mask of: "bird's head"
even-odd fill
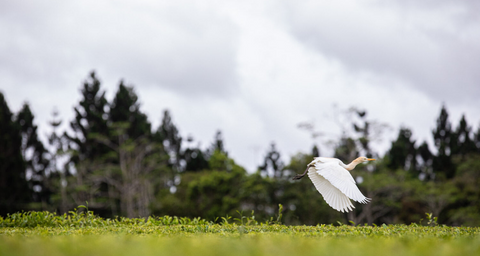
[[[354,161],[356,161],[360,163],[366,163],[370,161],[375,161],[376,159],[364,157],[359,157]]]

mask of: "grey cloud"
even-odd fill
[[[437,100],[461,102],[466,100],[472,102],[478,101],[476,95],[480,95],[480,73],[477,69],[480,65],[480,20],[470,17],[472,10],[480,11],[477,3],[462,7],[460,2],[445,2],[442,8],[426,8],[413,4],[397,7],[392,0],[390,5],[364,5],[360,8],[352,8],[344,5],[330,6],[315,5],[309,6],[292,5],[288,22],[294,35],[301,41],[325,55],[339,60],[354,71],[364,71],[385,74],[401,80]],[[462,12],[470,18],[458,18]],[[456,7],[455,11],[450,11],[449,6]]]
[[[200,6],[192,2],[186,2],[181,7],[164,3],[144,3],[133,5],[120,2],[114,5],[93,1],[77,3],[59,2],[55,5],[47,5],[32,0],[1,4],[0,32],[6,40],[0,44],[0,63],[1,75],[23,81],[22,84],[33,84],[37,81],[64,86],[59,78],[74,73],[82,72],[86,74],[93,68],[144,86],[160,86],[184,95],[212,94],[225,96],[235,91],[238,86],[236,55],[237,30],[234,24],[217,12],[211,11],[209,6]]]

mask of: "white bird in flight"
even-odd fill
[[[376,160],[371,158],[359,157],[346,166],[341,160],[334,158],[320,157],[316,157],[311,163],[307,165],[307,168],[303,174],[297,174],[292,180],[298,180],[304,177],[308,173],[309,177],[326,202],[334,209],[341,212],[347,212],[352,211],[354,207],[351,201],[352,200],[365,204],[369,202],[371,199],[364,196],[360,191],[356,185],[356,183],[349,171],[353,170],[358,164]]]

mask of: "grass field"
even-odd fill
[[[291,256],[296,255],[480,255],[480,228],[435,226],[403,225],[362,226],[332,225],[302,226],[286,226],[272,220],[260,223],[251,217],[243,217],[236,219],[222,218],[216,223],[200,219],[194,219],[170,217],[162,217],[143,219],[102,219],[90,213],[74,214],[59,216],[49,213],[29,213],[11,215],[7,218],[0,218],[0,255],[176,255],[287,255]]]

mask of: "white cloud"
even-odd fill
[[[460,3],[453,3],[435,8],[416,8],[416,6],[405,6],[389,5],[372,0],[368,4],[346,0],[347,1],[327,2],[310,1],[299,3],[291,3],[288,7],[292,10],[286,23],[291,26],[291,30],[302,42],[326,55],[336,58],[351,69],[395,76],[407,81],[416,90],[421,90],[435,99],[460,102],[465,100],[476,101],[475,95],[480,94],[480,74],[475,69],[480,63],[480,19],[458,19],[463,15],[468,13],[471,6],[464,6]],[[459,87],[463,93],[459,93]]]
[[[16,1],[0,4],[0,33],[9,39],[0,42],[0,70],[1,88],[13,110],[18,111],[23,100],[29,100],[42,136],[49,130],[47,121],[54,106],[58,106],[65,128],[73,116],[73,108],[80,98],[79,87],[92,69],[96,70],[109,99],[113,98],[120,78],[133,85],[154,128],[158,126],[164,109],[169,108],[183,136],[191,135],[205,147],[209,146],[217,129],[222,129],[226,148],[237,162],[251,170],[256,168],[271,142],[275,141],[285,161],[299,151],[308,152],[314,142],[306,132],[297,128],[298,122],[311,121],[325,136],[316,142],[335,139],[340,135],[340,127],[335,121],[333,104],[344,110],[352,105],[367,110],[369,118],[388,123],[397,130],[401,124],[411,128],[417,141],[429,140],[442,102],[446,102],[455,126],[464,111],[467,115],[467,120],[477,126],[480,109],[475,97],[478,93],[480,77],[474,71],[478,66],[480,48],[476,18],[458,21],[459,10],[429,9],[391,4],[381,6],[376,2],[298,2],[287,4],[271,1],[215,2],[187,1],[183,2],[127,1],[112,3],[107,1],[53,2]],[[396,132],[390,132],[376,147],[381,152],[385,151]],[[322,144],[322,153],[329,155],[332,149]]]
[[[213,93],[227,95],[236,89],[236,29],[228,19],[208,7],[204,7],[194,3],[184,5],[153,2],[133,5],[127,2],[113,4],[106,1],[84,1],[76,3],[63,2],[47,7],[35,2],[25,5],[5,7],[9,11],[19,16],[8,15],[2,19],[2,30],[5,34],[6,42],[1,47],[3,60],[0,64],[5,75],[13,76],[17,79],[48,81],[55,84],[62,80],[54,79],[60,73],[80,67],[84,70],[97,69],[103,70],[109,75],[121,75],[142,84],[152,86],[161,86],[185,94]]]

